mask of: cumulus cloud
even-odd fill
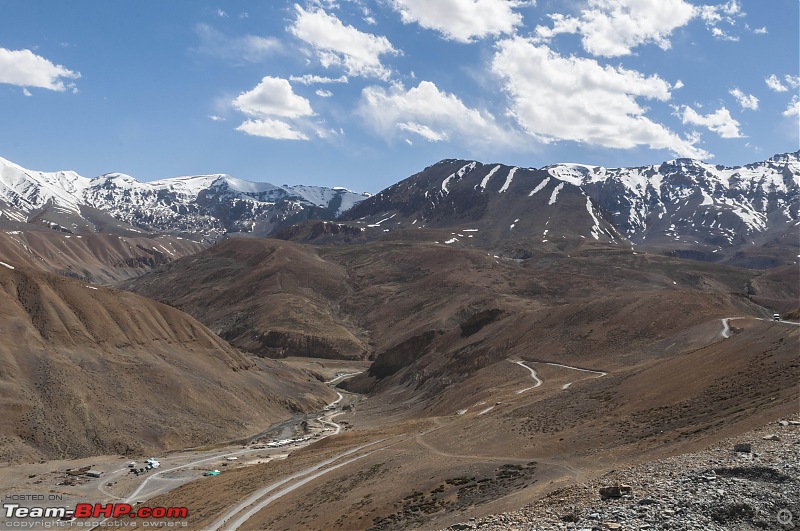
[[[788,87],[784,86],[775,74],[773,74],[766,78],[765,81],[768,87],[772,90],[778,92],[783,92],[788,91]]]
[[[740,89],[734,88],[729,91],[730,94],[734,96],[743,109],[757,110],[759,105],[759,100],[755,96],[743,93]]]
[[[304,134],[296,130],[287,122],[274,119],[267,118],[256,120],[247,120],[235,129],[249,135],[282,140],[308,140],[309,138]]]
[[[602,66],[592,59],[560,56],[548,48],[532,40],[517,37],[500,42],[491,66],[492,72],[502,79],[505,89],[511,100],[511,113],[520,125],[530,134],[542,141],[567,140],[614,148],[631,148],[642,145],[657,149],[666,149],[679,156],[708,159],[709,154],[695,146],[696,138],[685,139],[645,116],[646,109],[639,105],[637,97],[665,101],[671,98],[669,83],[655,75],[647,77],[638,72],[620,67]]]
[[[401,16],[404,23],[417,23],[424,28],[434,30],[440,33],[447,39],[466,43],[483,37],[514,33],[516,27],[522,24],[522,16],[513,9],[533,3],[513,0],[391,0],[391,4]]]
[[[789,87],[796,89],[800,86],[800,76],[784,75],[785,86],[775,74],[771,74],[768,78],[765,78],[765,82],[771,90],[778,92],[785,92],[789,90]]]
[[[800,100],[797,95],[794,95],[786,110],[782,114],[787,117],[797,116],[800,117]]]
[[[702,115],[698,113],[693,109],[687,106],[683,106],[675,110],[678,115],[684,124],[703,126],[716,133],[723,138],[739,138],[742,136],[739,130],[739,124],[736,120],[732,118],[728,110],[724,106],[713,113],[706,115]]]
[[[313,111],[309,101],[301,96],[295,94],[288,80],[269,76],[265,76],[259,84],[251,90],[240,94],[232,103],[235,108],[247,114],[254,116],[275,116],[289,118],[294,118],[312,115]]]
[[[244,92],[232,101],[233,107],[246,114],[257,118],[248,120],[239,125],[236,129],[249,135],[275,139],[292,140],[308,140],[308,136],[297,129],[296,125],[286,120],[292,120],[312,116],[314,113],[309,101],[305,98],[294,93],[289,81],[285,79],[265,76],[256,87],[249,91]]]
[[[194,51],[203,54],[224,59],[243,60],[249,62],[259,62],[281,51],[283,47],[278,39],[269,37],[261,37],[253,35],[230,36],[226,35],[207,24],[198,24],[195,28],[195,32],[200,40],[200,44]]]
[[[35,87],[58,91],[72,90],[74,92],[78,91],[75,84],[64,80],[76,79],[80,77],[80,73],[69,70],[60,65],[56,65],[45,58],[35,54],[29,50],[10,50],[0,47],[0,83],[8,84],[23,87]]]
[[[333,78],[321,76],[307,74],[302,76],[290,76],[290,81],[300,83],[305,85],[318,84],[347,83],[349,81],[346,75],[341,76],[337,78]]]
[[[597,56],[612,57],[630,55],[635,47],[644,44],[653,43],[663,49],[670,48],[669,36],[675,29],[685,25],[696,15],[696,8],[683,0],[588,0],[588,5],[577,18],[558,14],[549,15],[553,23],[552,27],[538,26],[535,31],[539,39],[546,40],[563,33],[582,35],[582,45],[587,52]]]
[[[334,94],[330,91],[321,89],[319,89],[314,92],[320,97],[327,98],[334,96],[332,95]]]
[[[486,112],[467,107],[457,96],[439,90],[435,84],[429,81],[421,81],[418,86],[407,89],[398,83],[387,89],[376,86],[368,87],[363,90],[359,111],[369,125],[386,137],[392,137],[399,131],[409,132],[429,141],[460,140],[468,144],[479,145],[510,146],[518,140],[517,134],[500,128],[492,115]]]
[[[395,55],[399,54],[386,37],[373,35],[359,30],[352,26],[343,24],[336,16],[319,9],[308,11],[295,4],[297,15],[294,21],[288,29],[294,36],[312,46],[324,68],[341,67],[350,75],[379,78],[385,80],[389,78],[391,71],[381,63],[381,56],[386,54]]]

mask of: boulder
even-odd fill
[[[617,498],[626,495],[632,495],[632,487],[628,485],[622,484],[618,485],[601,487],[599,490],[601,497],[606,498],[614,497]]]

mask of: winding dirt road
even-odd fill
[[[538,387],[542,385],[543,381],[539,377],[535,370],[527,365],[521,360],[506,360],[521,366],[530,371],[532,377],[536,383],[532,386],[527,388],[516,391],[516,394],[521,394],[525,392]]]
[[[731,335],[731,331],[729,321],[734,320],[738,320],[749,319],[766,321],[771,322],[777,324],[789,325],[794,326],[800,326],[800,323],[789,321],[781,320],[777,321],[772,319],[753,317],[728,317],[720,319],[723,326],[723,330],[719,333],[723,339],[728,339]]]

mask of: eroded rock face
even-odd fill
[[[363,359],[367,352],[363,345],[357,341],[337,340],[329,338],[305,334],[293,331],[273,330],[253,337],[238,338],[231,341],[234,345],[260,356],[274,358],[283,358],[293,356],[335,359]]]

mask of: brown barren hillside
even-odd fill
[[[35,230],[0,230],[0,260],[13,264],[24,265],[69,277],[82,279],[96,284],[110,284],[141,275],[155,267],[181,257],[193,254],[203,249],[206,245],[185,238],[170,236],[126,236],[93,233],[71,234],[45,229]]]
[[[323,260],[312,247],[271,239],[233,238],[197,254],[167,265],[151,275],[125,283],[123,287],[179,308],[193,316],[238,348],[258,355],[278,358],[290,356],[361,359],[366,356],[367,348],[362,338],[363,334],[340,309],[338,302],[350,292],[345,268],[333,262]]]
[[[0,400],[3,413],[0,423],[0,461],[77,457],[102,453],[146,453],[226,440],[256,432],[299,411],[317,409],[334,395],[308,374],[268,360],[255,360],[233,348],[183,312],[128,292],[95,287],[79,281],[20,267],[0,267]]]

